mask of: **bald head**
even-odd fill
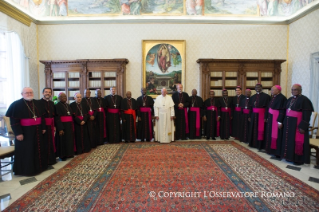
[[[24,99],[27,100],[33,100],[34,96],[34,93],[32,88],[30,87],[24,87],[22,90],[21,94]]]

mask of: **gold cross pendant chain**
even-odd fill
[[[33,117],[32,118],[36,121],[37,116],[35,114],[35,108],[33,100],[32,99],[33,109],[32,111],[31,109],[25,100],[24,101],[29,110],[33,115]]]

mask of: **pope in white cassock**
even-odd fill
[[[167,95],[166,96],[167,92],[166,87],[161,90],[162,95],[158,96],[155,101],[154,108],[154,114],[156,119],[156,123],[154,127],[155,137],[154,141],[158,141],[161,143],[169,143],[174,140],[174,130],[175,132],[174,123],[174,118],[175,114],[174,109],[174,103],[171,97]]]

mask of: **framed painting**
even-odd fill
[[[142,43],[142,86],[147,88],[147,94],[153,98],[155,98],[161,94],[161,89],[165,87],[169,93],[167,94],[172,94],[176,89],[176,84],[182,83],[185,89],[186,63],[186,44],[185,40],[143,40]]]

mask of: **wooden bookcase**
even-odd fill
[[[198,59],[196,63],[199,63],[200,72],[201,90],[201,94],[203,99],[207,99],[209,96],[209,90],[215,90],[215,96],[218,97],[222,96],[222,89],[228,89],[229,96],[235,96],[235,87],[238,85],[242,87],[243,91],[246,89],[251,89],[253,94],[255,93],[254,87],[258,83],[262,83],[263,87],[263,92],[270,94],[270,90],[272,86],[276,84],[280,85],[281,64],[286,60],[266,60],[256,59],[258,60],[250,59]]]
[[[91,90],[91,96],[95,96],[94,91],[97,89],[101,89],[103,96],[110,94],[110,86],[116,86],[118,95],[123,96],[125,93],[125,83],[126,65],[129,61],[126,59],[97,59],[95,60],[53,60],[47,61],[41,60],[40,62],[45,65],[45,73],[46,87],[51,87],[53,90],[53,95],[56,96],[61,92],[66,92],[69,104],[74,100],[73,97],[76,92],[81,92],[82,96],[85,89]]]

